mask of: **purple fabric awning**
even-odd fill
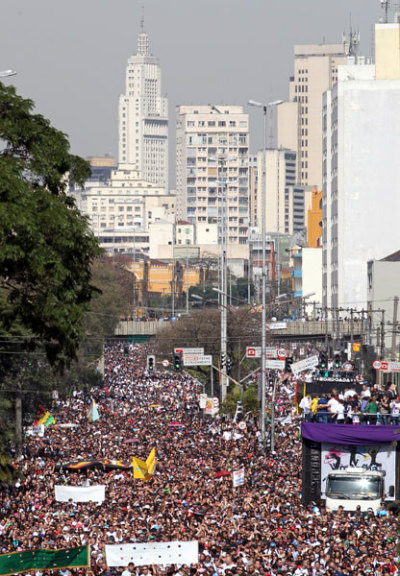
[[[301,427],[301,435],[305,438],[318,443],[333,443],[347,445],[371,445],[383,443],[398,442],[400,439],[400,426],[390,425],[362,425],[340,424],[327,424],[302,422]]]

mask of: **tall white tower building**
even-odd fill
[[[168,190],[168,103],[167,98],[161,96],[161,70],[158,59],[149,52],[149,42],[148,35],[144,32],[142,27],[138,37],[137,54],[129,57],[126,72],[125,94],[121,95],[119,101],[119,164],[130,164],[139,172],[140,178]]]

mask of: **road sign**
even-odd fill
[[[165,367],[168,367],[170,363],[167,359],[165,359],[162,361],[162,365]]]
[[[181,354],[182,356],[187,355],[202,355],[204,354],[204,350],[203,346],[198,348],[174,348],[174,353],[177,354]]]
[[[295,363],[291,363],[291,369],[292,373],[296,376],[301,372],[309,370],[313,368],[319,364],[319,359],[318,355],[314,355]]]
[[[274,347],[266,347],[266,358],[276,358],[283,359],[287,357],[287,350],[283,348],[278,349]],[[246,358],[261,358],[261,346],[246,346]]]
[[[186,366],[191,366],[206,365],[211,366],[212,364],[212,356],[210,355],[184,354],[183,357],[183,365]]]
[[[287,327],[287,323],[285,322],[271,322],[273,323],[268,323],[266,327],[268,331],[269,330],[277,330],[286,329]]]
[[[386,362],[378,360],[373,361],[373,368],[376,370],[380,370],[388,372],[400,372],[400,362],[392,362],[390,361]]]
[[[275,360],[267,359],[266,362],[266,369],[277,370],[284,370],[285,366],[285,361],[283,360]]]

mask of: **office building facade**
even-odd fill
[[[177,169],[176,188],[176,201],[177,217],[196,224],[218,224],[218,238],[222,235],[222,215],[226,213],[228,244],[246,244],[248,235],[249,201],[249,171],[248,167],[249,145],[249,131],[248,116],[240,106],[184,106],[177,107],[176,148],[176,165]]]

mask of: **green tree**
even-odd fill
[[[65,194],[69,183],[83,184],[89,173],[89,166],[84,160],[70,154],[68,138],[53,127],[43,116],[33,113],[33,103],[17,95],[13,87],[6,87],[0,82],[0,334],[9,341],[14,352],[43,346],[50,363],[62,366],[75,357],[84,334],[83,317],[96,290],[91,283],[91,263],[100,253],[97,241],[89,229],[87,219],[80,214],[72,198]]]
[[[91,300],[88,311],[86,312],[83,324],[85,331],[86,337],[81,346],[80,353],[87,361],[93,361],[101,355],[103,343],[108,337],[112,337],[121,318],[130,315],[132,310],[133,286],[132,274],[125,269],[127,262],[114,257],[105,256],[93,262],[92,271],[92,279],[100,294]]]

